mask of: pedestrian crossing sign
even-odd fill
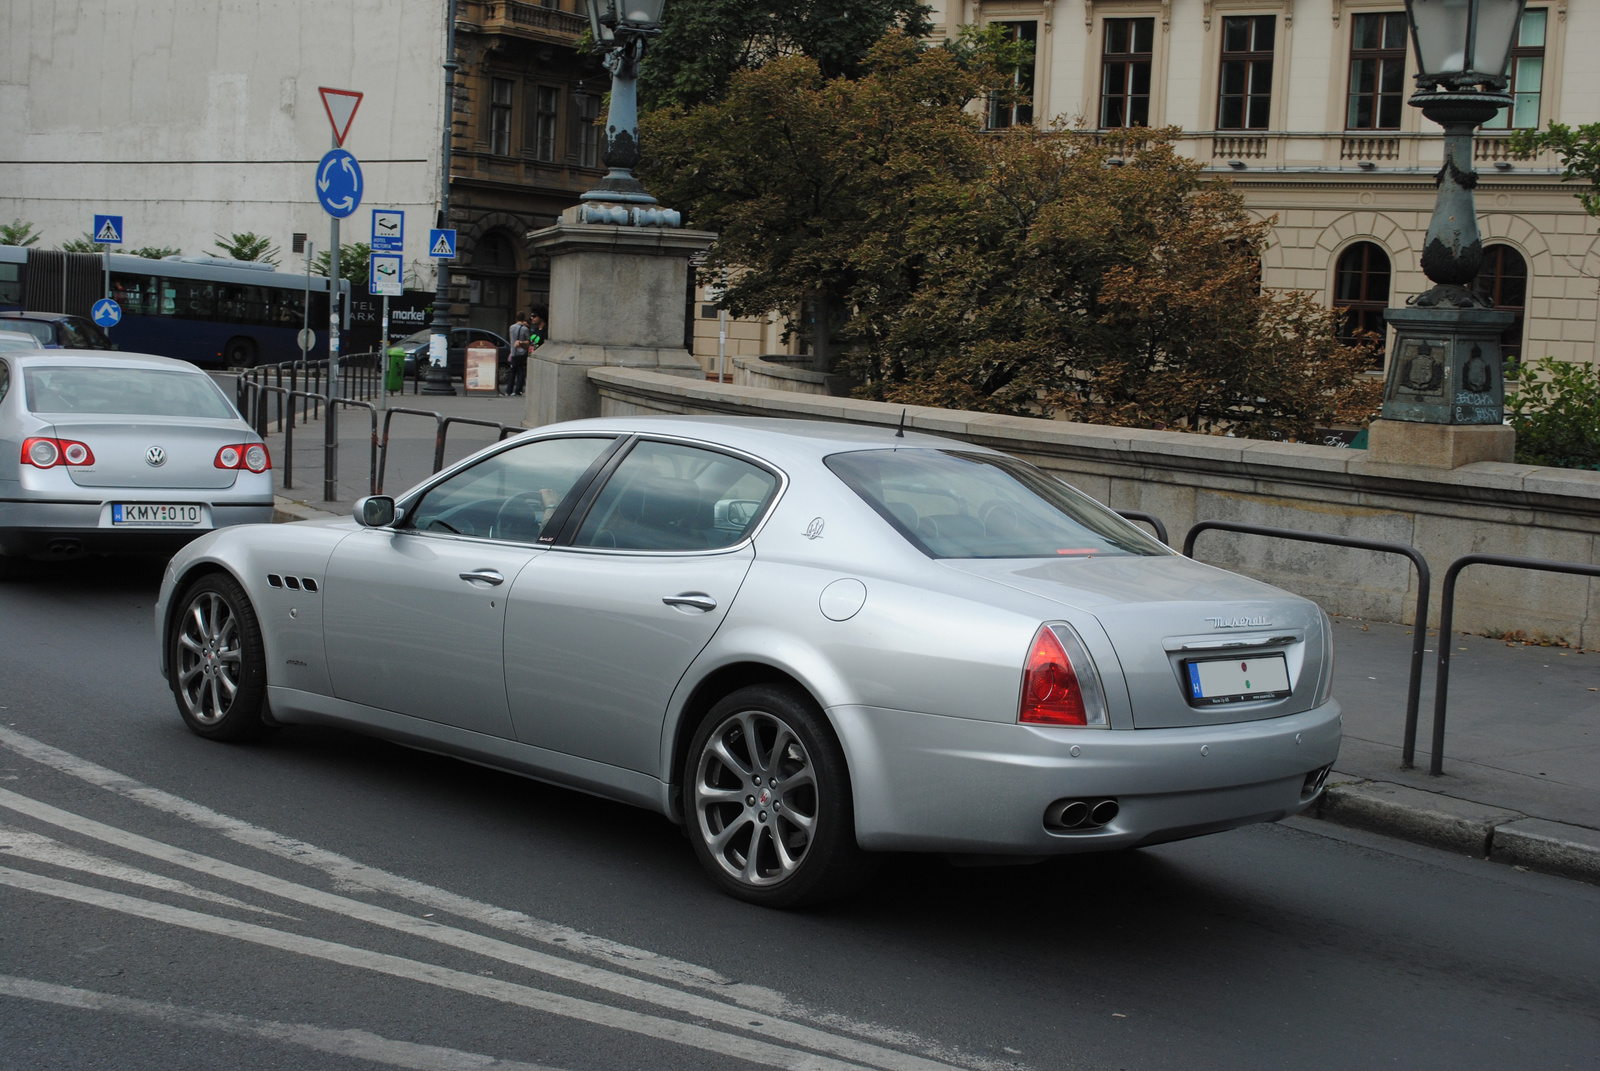
[[[455,229],[431,229],[430,233],[429,246],[429,257],[443,259],[455,259],[456,252],[457,233]]]
[[[121,216],[96,214],[94,218],[93,239],[95,243],[104,244],[122,244],[123,221]]]

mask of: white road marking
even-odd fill
[[[151,808],[222,834],[239,843],[324,872],[342,889],[359,889],[392,895],[571,952],[680,985],[705,990],[742,1007],[777,1018],[796,1019],[909,1050],[940,1061],[984,1071],[1015,1071],[1017,1064],[964,1052],[912,1033],[814,1009],[768,987],[736,982],[709,968],[662,955],[483,902],[359,863],[339,854],[226,815],[151,786],[0,725],[0,744],[31,760]]]
[[[615,1029],[787,1071],[867,1071],[857,1065],[703,1027],[397,956],[211,915],[0,866],[0,884],[145,919],[476,996],[606,1028]]]
[[[414,1071],[555,1071],[547,1067],[519,1061],[504,1060],[482,1054],[391,1039],[359,1029],[333,1029],[300,1023],[286,1023],[155,1002],[52,984],[0,974],[0,997],[9,997],[151,1020],[176,1029],[203,1029],[301,1047],[333,1055],[354,1058]]]
[[[108,858],[77,850],[47,837],[0,824],[0,853],[60,867],[94,874],[145,887],[169,892],[222,905],[281,918],[291,917],[174,879],[118,863]]]
[[[953,1066],[772,1017],[752,1019],[750,1011],[710,998],[590,965],[563,959],[494,938],[309,887],[163,843],[0,789],[0,805],[35,819],[110,844],[328,912],[422,938],[626,998],[667,1008],[690,1016],[889,1071],[954,1071]]]

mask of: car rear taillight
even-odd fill
[[[220,447],[214,462],[214,466],[223,469],[247,469],[252,472],[259,473],[271,468],[270,456],[263,444],[236,444]]]
[[[95,460],[91,450],[86,444],[77,441],[44,437],[29,437],[22,445],[21,462],[44,470],[59,465],[73,467],[92,466]]]
[[[1077,635],[1067,625],[1044,625],[1036,634],[1026,662],[1018,720],[1025,724],[1063,726],[1106,727],[1108,723],[1103,691],[1093,662]]]

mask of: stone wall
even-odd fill
[[[1430,624],[1437,621],[1439,586],[1448,563],[1464,553],[1485,552],[1600,564],[1600,473],[1482,462],[1447,471],[1388,465],[1370,460],[1365,451],[1102,426],[897,405],[744,386],[719,385],[624,368],[596,368],[589,373],[605,415],[716,414],[798,418],[893,426],[905,415],[907,427],[1004,450],[1044,467],[1113,508],[1147,511],[1163,518],[1177,544],[1198,519],[1219,519],[1406,543],[1423,551],[1435,574]],[[1416,584],[1408,562],[1396,556],[1216,532],[1200,536],[1196,557],[1263,579],[1314,599],[1333,613],[1411,623]],[[1600,580],[1475,566],[1464,573],[1457,592],[1456,627],[1479,632],[1519,629],[1600,648]]]

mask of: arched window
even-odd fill
[[[499,231],[489,231],[480,237],[473,250],[472,263],[474,267],[511,270],[515,270],[516,264],[515,253],[509,238]]]
[[[1486,246],[1475,288],[1495,309],[1513,312],[1516,319],[1501,335],[1502,359],[1511,362],[1513,368],[1521,361],[1524,317],[1527,285],[1527,262],[1514,247],[1503,244]]]
[[[1383,339],[1385,331],[1384,312],[1388,306],[1391,272],[1389,258],[1382,248],[1370,242],[1361,242],[1351,246],[1342,253],[1337,263],[1333,306],[1344,311],[1341,327],[1341,337],[1353,343],[1361,332],[1368,331]]]

